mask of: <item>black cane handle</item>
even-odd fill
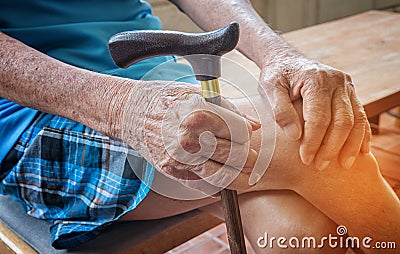
[[[235,48],[239,39],[239,25],[235,21],[225,27],[211,32],[203,33],[188,33],[172,31],[158,30],[146,30],[128,31],[116,34],[109,41],[109,49],[114,62],[120,67],[125,68],[141,60],[155,56],[168,55],[177,55],[181,56],[196,55],[204,55],[221,56]],[[197,75],[209,76],[215,78],[220,76],[219,58],[204,59],[203,57],[200,59],[188,59]],[[200,81],[210,78],[200,77]]]

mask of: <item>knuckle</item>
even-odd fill
[[[323,79],[335,77],[337,75],[335,71],[336,70],[328,69],[323,69],[319,71],[318,74],[321,77],[319,78],[323,78]]]
[[[342,79],[345,78],[346,74],[341,71],[337,69],[330,69],[329,71],[329,75],[331,75],[333,77]]]
[[[345,74],[341,71],[337,69],[330,67],[324,66],[326,67],[322,69],[321,73],[324,77],[325,78],[331,78],[335,80],[339,79],[341,80],[343,79]]]
[[[366,127],[367,121],[368,123],[367,119],[366,114],[363,110],[360,110],[359,112],[355,114],[354,121],[354,125],[358,127],[362,127],[362,128]]]
[[[185,129],[191,130],[195,130],[202,126],[206,123],[210,121],[210,114],[207,112],[203,110],[202,110],[191,113],[189,116],[186,117],[182,124]]]
[[[344,79],[349,82],[352,82],[352,78],[351,77],[348,73],[344,72],[343,71],[344,77]]]
[[[310,75],[314,75],[318,80],[323,81],[333,77],[335,74],[334,75],[334,70],[330,69],[324,67],[320,68],[317,67],[317,68],[308,69],[308,72],[306,72]]]
[[[261,78],[262,83],[267,84],[273,84],[278,82],[281,77],[281,73],[283,72],[277,71],[273,72],[272,73],[270,69],[263,69],[260,76]],[[264,88],[269,89],[272,87],[268,85]]]
[[[354,123],[354,117],[352,116],[347,116],[345,117],[344,117],[337,119],[333,122],[333,127],[336,129],[341,129],[345,130],[350,129],[353,127]]]
[[[178,140],[180,145],[185,151],[192,153],[195,153],[199,151],[201,147],[197,140],[197,139],[194,138],[187,134],[186,134],[178,136]]]
[[[355,116],[356,120],[361,122],[364,123],[367,121],[367,116],[365,111],[361,108],[357,109],[359,110],[356,110]]]
[[[330,97],[333,91],[332,87],[329,82],[325,82],[326,81],[322,80],[322,79],[316,82],[309,83],[310,85],[304,87],[302,90],[303,97],[306,99],[310,99],[314,100],[316,99],[321,100],[325,100]]]

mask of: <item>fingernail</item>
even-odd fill
[[[305,165],[310,165],[312,162],[314,158],[314,156],[304,156],[302,160]]]
[[[304,151],[304,146],[302,146],[304,145],[300,146],[300,155],[301,159],[304,164],[310,166],[308,165],[312,165],[311,164],[314,159],[315,155],[307,155]]]
[[[316,165],[317,169],[319,170],[323,170],[329,165],[330,161],[323,161],[318,165]]]
[[[355,160],[355,157],[353,156],[349,157],[345,162],[344,166],[346,169],[350,169],[350,168],[353,164]]]
[[[258,174],[257,172],[253,171],[250,176],[249,179],[248,184],[250,185],[248,186],[252,186],[254,185],[261,179],[262,175]]]
[[[258,119],[254,117],[249,115],[245,115],[246,118],[254,123],[255,123],[260,125],[261,123]]]
[[[297,140],[299,139],[301,134],[300,130],[296,124],[291,124],[286,126],[285,127],[284,125],[283,130],[286,136],[293,140]]]

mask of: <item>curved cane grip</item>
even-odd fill
[[[188,33],[172,31],[158,30],[146,30],[130,31],[119,33],[111,37],[109,41],[109,49],[114,62],[120,67],[125,68],[141,60],[155,56],[168,55],[188,56],[186,58],[191,64],[199,80],[206,80],[212,77],[220,77],[220,62],[219,57],[212,56],[221,56],[235,48],[239,39],[239,25],[235,21],[225,27],[211,32],[203,33]],[[204,55],[199,58],[194,56],[190,58],[190,55]]]

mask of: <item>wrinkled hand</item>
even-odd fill
[[[278,64],[265,66],[262,71],[261,78],[261,87],[271,103],[274,111],[275,120],[287,136],[294,140],[301,138],[300,155],[303,163],[310,165],[314,160],[316,168],[321,170],[327,167],[332,159],[337,155],[342,166],[346,168],[350,168],[359,152],[369,152],[371,133],[368,121],[362,106],[356,95],[350,76],[336,69],[304,58],[299,57],[283,61]],[[299,99],[303,99],[303,112],[304,126],[293,107],[292,102]]]
[[[221,107],[208,103],[202,98],[199,88],[190,84],[159,81],[140,81],[133,88],[129,95],[123,112],[123,140],[135,149],[148,161],[164,174],[182,182],[188,186],[201,188],[195,180],[203,179],[215,186],[226,187],[237,177],[243,177],[248,179],[248,175],[257,158],[257,152],[250,148],[250,140],[252,131],[259,128],[259,124],[251,121],[233,112],[227,102],[223,100],[223,104],[226,108]],[[236,188],[234,185],[229,188]]]

